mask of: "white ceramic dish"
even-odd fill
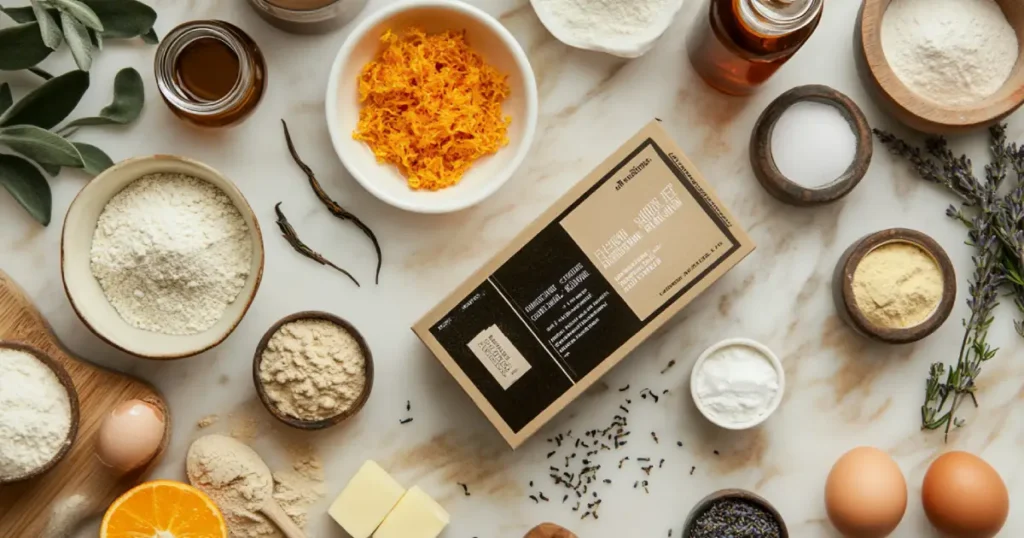
[[[683,0],[669,0],[663,8],[663,12],[655,17],[651,25],[642,32],[628,36],[619,36],[602,34],[599,40],[578,36],[563,19],[549,11],[543,3],[531,0],[531,4],[542,23],[554,37],[567,45],[581,49],[601,52],[624,58],[637,58],[652,49],[655,43],[671,25],[683,5]]]
[[[389,6],[375,13],[354,28],[337,55],[330,74],[326,97],[326,119],[333,145],[343,164],[360,184],[379,199],[393,206],[418,213],[446,213],[461,210],[480,202],[498,190],[520,166],[530,149],[537,121],[538,103],[536,80],[526,54],[511,34],[494,18],[477,8],[454,0],[413,0]],[[394,165],[378,163],[368,145],[351,137],[358,121],[360,108],[357,79],[363,67],[378,55],[382,46],[379,38],[387,30],[399,33],[411,26],[419,26],[430,34],[451,29],[466,31],[469,44],[489,64],[508,77],[511,93],[503,104],[503,112],[512,119],[508,132],[509,144],[494,154],[475,161],[457,185],[438,191],[417,191],[409,188],[405,178]]]
[[[151,359],[176,359],[195,355],[212,348],[224,341],[237,326],[249,308],[260,284],[264,263],[263,239],[258,222],[250,206],[238,188],[227,178],[209,166],[183,157],[164,155],[156,155],[123,161],[103,172],[86,185],[71,204],[64,222],[61,246],[61,268],[65,290],[76,313],[89,329],[106,342],[128,353]],[[210,329],[194,335],[168,335],[138,329],[125,322],[108,301],[90,269],[90,256],[92,241],[99,216],[111,198],[141,176],[160,172],[187,174],[204,180],[220,188],[238,208],[250,231],[252,242],[252,264],[249,275],[237,298],[227,309],[223,317]]]
[[[743,430],[756,427],[768,419],[775,411],[781,403],[785,390],[785,375],[783,366],[779,358],[768,348],[762,344],[753,340],[745,338],[734,338],[721,341],[707,348],[699,357],[695,363],[691,372],[690,385],[692,399],[701,414],[711,422],[723,428],[733,430]],[[769,407],[763,415],[751,421],[744,423],[732,423],[724,422],[707,410],[697,395],[697,378],[696,374],[709,356],[720,349],[731,346],[747,346],[759,352],[769,360],[778,375],[779,388]]]

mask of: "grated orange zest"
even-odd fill
[[[507,132],[512,119],[502,114],[502,102],[511,94],[507,77],[485,62],[481,56],[469,47],[465,33],[452,31],[428,35],[422,29],[413,27],[401,38],[389,30],[380,37],[386,47],[378,58],[365,66],[359,77],[360,119],[352,137],[368,144],[379,162],[397,166],[412,189],[436,191],[457,184],[474,161],[497,151],[509,143]]]

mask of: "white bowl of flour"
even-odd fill
[[[667,30],[682,7],[684,0],[531,0],[532,5],[542,23],[557,39],[570,46],[582,49],[597,51],[625,58],[637,58],[650,50],[661,35]]]
[[[263,241],[258,221],[244,196],[230,180],[207,165],[179,156],[158,155],[125,160],[94,178],[72,202],[65,220],[61,242],[62,274],[65,290],[74,310],[90,330],[110,344],[126,352],[149,359],[176,359],[195,355],[219,345],[236,328],[250,306],[261,281],[264,261]]]
[[[735,338],[722,341],[706,349],[697,360],[692,370],[690,384],[692,396],[698,410],[711,422],[723,428],[734,430],[742,430],[756,427],[765,421],[780,405],[785,389],[785,377],[782,363],[770,349],[756,341],[744,338]]]

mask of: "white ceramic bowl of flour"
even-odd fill
[[[542,23],[558,40],[572,47],[601,52],[625,58],[637,58],[649,51],[672,23],[683,5],[683,0],[531,0],[531,4]]]
[[[725,429],[742,430],[756,427],[765,421],[780,406],[785,388],[785,378],[783,366],[778,357],[767,347],[753,340],[744,338],[734,338],[721,341],[705,350],[696,361],[692,370],[690,383],[691,393],[697,408],[709,421]]]
[[[330,73],[326,95],[326,120],[334,148],[345,167],[366,190],[388,204],[412,212],[434,214],[455,212],[475,205],[493,194],[511,178],[526,158],[534,137],[539,110],[536,80],[527,55],[511,33],[496,19],[480,9],[461,1],[449,0],[407,0],[381,9],[352,29],[335,59]],[[450,30],[465,31],[470,48],[484,58],[485,62],[507,76],[511,93],[502,104],[502,112],[512,120],[508,128],[508,145],[474,162],[457,184],[437,191],[412,190],[396,166],[379,163],[370,147],[352,136],[359,120],[361,105],[359,101],[358,78],[364,66],[375,59],[382,49],[381,37],[388,29],[400,35],[413,26],[421,28],[429,34]]]
[[[82,189],[69,208],[64,224],[61,246],[61,267],[65,290],[75,312],[90,330],[106,342],[123,351],[148,359],[174,359],[192,356],[213,348],[225,340],[241,321],[252,302],[261,281],[264,263],[263,241],[259,224],[251,208],[239,189],[228,178],[209,166],[184,157],[165,155],[131,158],[121,162],[97,176]],[[192,176],[213,185],[225,194],[238,211],[246,226],[251,244],[251,262],[237,297],[227,305],[219,319],[208,328],[193,334],[169,334],[139,328],[128,323],[109,301],[91,267],[92,247],[98,221],[109,201],[142,176],[159,173]]]

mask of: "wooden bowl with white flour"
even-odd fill
[[[69,452],[78,434],[80,413],[78,394],[65,368],[38,348],[14,342],[0,341],[0,372],[10,384],[4,389],[0,389],[0,426],[14,437],[8,440],[0,436],[0,486],[33,479],[54,468]],[[29,420],[33,424],[24,424],[25,432],[16,424],[6,424],[8,418],[16,422]],[[7,467],[20,469],[5,475]],[[66,397],[67,405],[53,400]],[[26,355],[38,361],[29,365]],[[13,413],[10,417],[2,416],[7,412]],[[55,380],[47,374],[47,370],[53,374]],[[5,356],[4,351],[15,353]]]
[[[887,112],[909,127],[928,134],[956,134],[982,129],[1001,121],[1024,104],[1024,4],[1019,0],[970,0],[969,5],[946,6],[929,4],[929,0],[863,0],[854,33],[854,51],[860,77],[875,99]],[[961,31],[951,30],[937,23],[947,7],[965,26]],[[934,26],[916,16],[913,9],[930,10],[935,14]],[[995,11],[993,1],[1001,8],[1005,24]],[[1013,34],[1016,34],[1016,61],[1013,60]],[[923,48],[914,50],[914,36],[922,39],[918,43]],[[969,68],[949,68],[952,63],[961,63]],[[936,52],[935,42],[945,43],[943,50]],[[929,34],[943,35],[942,39],[925,39]],[[987,24],[986,29],[973,28],[973,24]],[[984,43],[972,43],[978,36],[983,36]],[[892,5],[898,5],[898,11],[888,12]],[[934,59],[918,63],[923,56]]]
[[[92,332],[118,349],[148,359],[177,359],[196,355],[219,345],[232,333],[247,312],[258,290],[264,267],[263,239],[257,218],[240,190],[227,177],[205,164],[179,156],[157,155],[128,159],[108,169],[86,185],[71,204],[64,222],[61,246],[61,264],[64,287],[75,313]]]

